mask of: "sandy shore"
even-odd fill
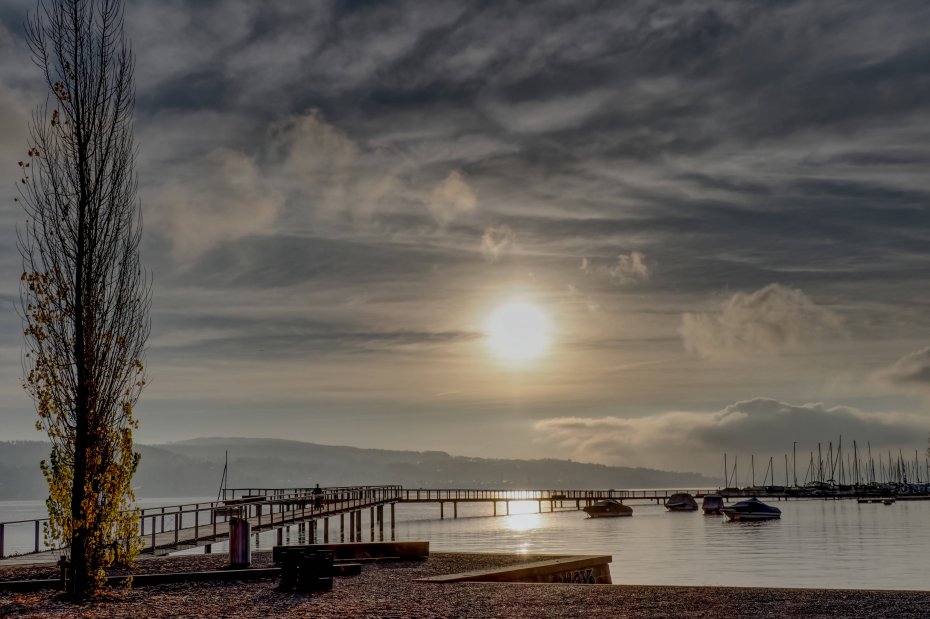
[[[930,617],[930,592],[635,586],[614,585],[600,586],[469,583],[453,584],[417,583],[415,578],[516,564],[539,557],[507,555],[438,553],[423,561],[366,565],[361,576],[337,578],[332,593],[309,595],[282,594],[275,591],[276,582],[208,583],[166,585],[113,592],[107,600],[77,608],[59,601],[53,591],[21,594],[0,593],[0,617],[386,617],[705,617],[726,615],[733,617]],[[222,555],[195,555],[189,557],[142,561],[136,567],[138,572],[204,570],[221,566],[225,559]],[[49,576],[51,572],[47,567],[0,569],[0,579]],[[254,556],[256,568],[270,564],[270,554],[258,553]]]

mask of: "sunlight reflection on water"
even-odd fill
[[[892,506],[858,504],[854,501],[813,501],[775,502],[784,511],[782,520],[754,523],[728,523],[721,517],[705,517],[699,513],[668,513],[662,506],[633,503],[633,518],[589,519],[576,510],[537,513],[536,502],[512,503],[511,512],[522,511],[523,515],[492,517],[490,504],[459,504],[459,519],[438,520],[438,505],[398,505],[397,539],[429,539],[433,550],[538,553],[601,553],[613,555],[612,576],[615,583],[839,588],[930,589],[930,582],[925,573],[926,556],[930,556],[930,502],[899,502]]]

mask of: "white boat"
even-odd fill
[[[592,505],[584,507],[583,510],[592,518],[632,516],[633,511],[631,507],[624,505],[618,501],[613,499],[606,499],[597,502]]]
[[[731,521],[737,522],[750,521],[756,521],[778,519],[782,516],[779,508],[768,505],[760,501],[756,498],[752,498],[721,509],[722,513]]]

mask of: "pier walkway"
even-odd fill
[[[330,539],[330,518],[339,518],[338,536],[333,530],[334,541],[362,541],[362,510],[368,509],[372,540],[377,527],[379,537],[384,538],[385,506],[390,506],[390,527],[394,526],[394,504],[400,499],[401,487],[395,485],[324,488],[321,494],[314,494],[312,488],[281,489],[228,489],[221,500],[139,509],[139,534],[143,554],[166,554],[181,549],[209,545],[228,538],[230,517],[240,517],[248,520],[253,534],[277,529],[279,540],[290,525],[298,525],[298,535],[313,538],[317,535],[317,523],[322,522],[322,535],[326,543]],[[48,522],[48,518],[0,523],[0,566],[12,561],[35,563],[56,561],[61,551],[46,546],[43,529]]]

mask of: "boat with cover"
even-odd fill
[[[703,497],[702,507],[704,515],[721,515],[723,507],[725,506],[723,498],[720,494],[708,494]]]
[[[595,502],[594,504],[582,508],[591,518],[632,516],[633,510],[631,507],[625,505],[614,499],[606,499]]]
[[[731,521],[737,522],[748,521],[755,521],[777,519],[781,517],[781,512],[779,508],[768,505],[760,501],[756,498],[752,498],[721,509],[722,513]]]
[[[675,493],[669,497],[665,503],[665,507],[670,511],[696,511],[698,506],[694,498],[691,494],[684,492],[680,493]]]

